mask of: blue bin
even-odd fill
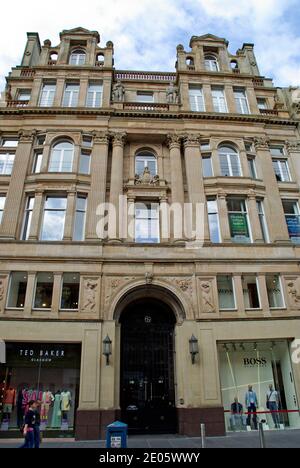
[[[128,425],[124,423],[117,421],[107,426],[106,433],[106,448],[127,448],[127,437]]]

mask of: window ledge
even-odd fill
[[[68,313],[76,312],[75,313],[79,312],[79,309],[59,309],[59,312],[63,313],[67,312]]]
[[[238,312],[238,309],[234,308],[236,309],[230,309],[232,308],[228,309],[219,309],[220,312],[234,312],[234,313]]]

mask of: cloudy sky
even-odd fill
[[[230,41],[230,51],[234,52],[245,42],[254,42],[261,73],[266,76],[273,77],[277,86],[300,85],[300,0],[89,0],[79,3],[69,0],[53,0],[45,4],[39,0],[17,0],[1,4],[0,53],[0,88],[4,87],[4,78],[11,67],[20,63],[25,44],[27,31],[39,32],[41,42],[49,38],[54,46],[59,42],[59,31],[79,26],[100,31],[102,45],[109,40],[113,40],[115,47],[115,66],[120,69],[136,69],[173,71],[176,57],[176,45],[182,43],[187,51],[190,36],[210,33],[224,37]]]

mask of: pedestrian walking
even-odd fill
[[[24,426],[23,431],[24,439],[25,437],[24,444],[19,448],[34,448],[34,429],[36,417],[36,409],[37,405],[35,400],[30,400],[29,403],[29,408],[25,416]]]
[[[40,448],[41,439],[40,426],[41,419],[40,414],[41,401],[37,400],[36,403],[35,415],[34,434],[34,448]]]

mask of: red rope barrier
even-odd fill
[[[293,413],[300,413],[300,409],[296,410],[279,410],[269,411],[271,410],[252,412],[244,412],[241,414],[246,415],[263,414],[284,413],[282,414]],[[229,410],[225,410],[224,413],[232,413],[231,411]],[[234,414],[240,414],[238,413],[233,413]]]

